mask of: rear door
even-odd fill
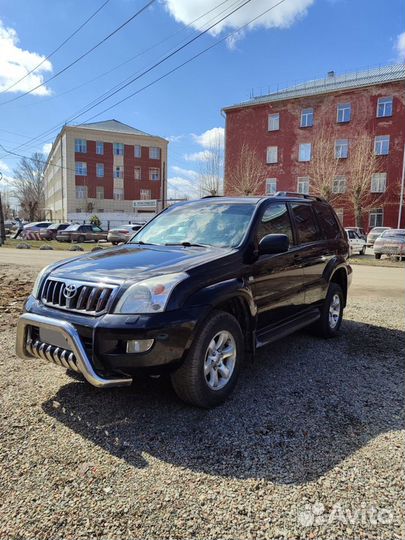
[[[304,302],[303,281],[303,271],[296,255],[297,247],[295,243],[289,210],[286,203],[272,202],[265,209],[257,225],[255,233],[255,242],[257,246],[263,237],[269,234],[285,234],[289,237],[290,245],[287,253],[261,255],[252,266],[252,276],[251,280],[253,292],[258,311],[258,329],[262,330],[297,314],[303,307]]]

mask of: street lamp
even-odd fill
[[[4,243],[6,238],[4,222],[3,206],[2,203],[1,190],[0,192],[0,246]],[[3,178],[3,175],[0,170],[0,182]]]

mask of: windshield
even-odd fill
[[[164,245],[171,244],[196,244],[205,246],[226,247],[234,247],[240,244],[246,232],[255,208],[255,204],[241,203],[234,204],[201,202],[201,203],[171,207],[161,214],[131,238],[130,243],[139,243]]]
[[[76,224],[68,226],[65,230],[68,231],[73,231],[77,230],[80,226],[81,225]]]

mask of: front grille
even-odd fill
[[[88,315],[100,315],[106,312],[112,302],[117,286],[112,285],[88,283],[65,279],[61,280],[50,277],[45,282],[42,288],[41,300],[45,305],[61,309],[80,313]]]

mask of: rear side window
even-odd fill
[[[324,204],[315,204],[314,209],[318,219],[320,227],[324,237],[328,239],[335,239],[341,237],[340,229],[333,212],[331,208]],[[351,238],[353,237],[349,235]]]
[[[291,205],[298,237],[298,242],[302,244],[303,243],[313,242],[319,240],[319,235],[315,218],[310,204],[300,203],[294,203]]]
[[[259,224],[257,231],[257,241],[259,242],[265,236],[269,234],[284,234],[288,236],[290,243],[293,243],[293,239],[292,228],[287,207],[285,203],[278,203],[276,204],[271,204],[265,211]]]

